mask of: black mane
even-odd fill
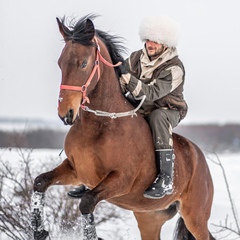
[[[87,19],[90,19],[92,22],[97,16],[98,15],[90,14],[81,18],[77,21],[76,22],[74,18],[68,23],[70,24],[66,24],[66,19],[65,17],[61,19],[62,28],[66,36],[65,41],[69,41],[70,40],[73,42],[88,46],[94,45],[93,41],[89,41],[88,33],[85,32],[85,28]],[[127,53],[127,52],[126,48],[122,45],[123,38],[117,36],[111,35],[106,32],[99,30],[96,29],[96,36],[100,38],[103,41],[107,48],[111,57],[113,64],[115,64],[119,62],[119,61],[124,62],[123,53]],[[116,68],[118,75],[120,75],[119,72],[119,68]]]

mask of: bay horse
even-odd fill
[[[123,61],[122,53],[123,47],[118,38],[100,30],[96,30],[93,23],[94,15],[86,15],[70,26],[66,24],[65,18],[57,20],[60,32],[64,38],[65,44],[58,62],[62,74],[62,78],[59,96],[58,114],[65,124],[72,125],[65,139],[65,150],[67,158],[53,170],[40,175],[35,179],[33,188],[31,222],[35,240],[43,240],[48,238],[49,234],[43,227],[44,194],[51,185],[79,185],[83,184],[89,188],[82,198],[79,207],[82,215],[83,239],[98,240],[94,220],[94,208],[100,201],[105,200],[122,208],[133,211],[138,224],[142,240],[159,240],[162,226],[179,211],[180,217],[174,239],[181,240],[195,239],[200,240],[214,240],[208,229],[208,220],[210,216],[213,197],[213,185],[210,173],[203,153],[193,142],[177,134],[173,134],[174,146],[176,157],[174,171],[174,191],[172,195],[168,195],[161,199],[148,199],[143,196],[144,190],[148,188],[155,178],[157,173],[156,169],[153,142],[149,126],[143,117],[135,112],[133,107],[126,99],[122,93],[119,81],[120,68],[117,63]]]

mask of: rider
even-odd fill
[[[157,177],[150,187],[144,192],[144,196],[148,198],[158,199],[170,194],[173,192],[174,151],[173,147],[172,129],[177,126],[180,121],[184,118],[187,112],[187,105],[183,97],[183,89],[185,73],[184,67],[178,56],[176,48],[180,34],[180,27],[175,21],[165,16],[160,16],[156,17],[147,17],[141,22],[139,32],[140,38],[144,43],[143,49],[133,52],[121,67],[122,74],[120,78],[120,83],[123,91],[131,93],[133,97],[139,98],[145,94],[146,98],[139,112],[141,113],[149,124],[152,131],[156,163],[158,173]],[[82,186],[69,192],[69,195],[73,197],[80,197],[84,192],[85,188]]]

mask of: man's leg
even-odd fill
[[[156,166],[157,164],[158,175],[152,185],[144,192],[144,196],[148,198],[158,199],[163,197],[167,194],[171,194],[173,190],[173,177],[174,159],[174,155],[172,135],[172,128],[178,125],[180,117],[179,113],[176,111],[168,110],[156,109],[148,116],[147,120],[150,126],[152,131],[155,150]]]

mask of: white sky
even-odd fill
[[[127,47],[132,51],[140,49],[144,45],[139,41],[138,29],[141,19],[146,15],[167,15],[178,21],[182,27],[182,36],[178,48],[179,55],[186,69],[185,98],[189,106],[189,112],[183,123],[217,123],[240,122],[239,104],[240,100],[240,62],[238,58],[240,51],[240,12],[240,0],[170,0],[166,1],[156,0],[149,1],[135,0],[114,1],[110,0],[83,0],[0,0],[0,117],[43,118],[58,121],[57,110],[57,101],[61,74],[57,62],[64,44],[60,35],[55,18],[62,15],[80,17],[89,13],[95,13],[102,16],[95,20],[95,25],[98,29],[111,32],[125,38]]]

